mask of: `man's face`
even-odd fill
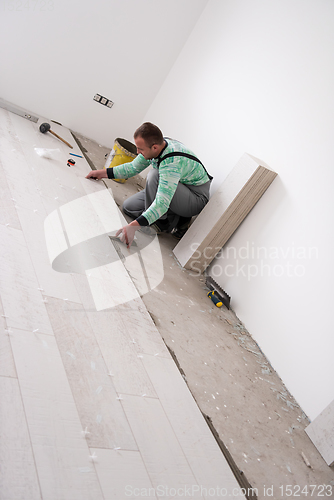
[[[158,146],[155,144],[151,147],[148,146],[145,141],[142,137],[138,136],[138,137],[134,139],[137,149],[137,153],[143,155],[145,159],[149,160],[154,158],[157,156],[157,152]]]

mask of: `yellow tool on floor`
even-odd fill
[[[211,291],[207,293],[208,297],[211,298],[212,302],[218,307],[222,307],[223,303],[220,299],[220,298],[216,296],[214,291]]]
[[[209,289],[210,290],[207,294],[210,299],[211,297],[211,299],[217,307],[222,307],[222,305],[225,305],[229,310],[230,306],[230,302],[231,298],[218,284],[211,276],[207,276],[206,281],[206,285]]]

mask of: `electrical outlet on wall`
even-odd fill
[[[114,103],[110,100],[103,96],[99,94],[95,94],[95,97],[94,95],[93,100],[102,104],[110,108],[112,107]]]

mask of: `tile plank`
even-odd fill
[[[117,394],[113,384],[113,378],[109,376],[107,367],[85,312],[82,307],[74,303],[49,298],[47,308],[53,330],[77,407],[82,426],[89,431],[86,438],[89,447],[110,448],[120,447],[123,449],[136,450],[137,447]]]
[[[71,202],[61,206],[60,211],[68,238],[71,246],[83,242],[88,239],[104,234],[118,230],[121,226],[121,219],[120,212],[109,190],[105,189],[85,196],[82,196]]]
[[[113,499],[118,500],[129,497],[140,498],[144,500],[153,500],[157,498],[140,454],[138,451],[110,450],[96,449],[91,450],[97,455],[96,465],[96,469],[105,499],[111,500]]]
[[[19,229],[21,229],[20,222],[18,218],[17,212],[12,194],[7,181],[1,159],[0,160],[0,224],[6,225],[8,224],[12,227]]]
[[[140,296],[148,292],[160,284],[164,276],[164,270],[161,252],[159,242],[157,235],[147,235],[138,230],[133,244],[129,252],[124,244],[114,241],[113,243],[121,259],[123,264],[131,278]]]
[[[66,299],[80,303],[80,298],[76,289],[72,276],[68,273],[60,273],[53,269],[49,258],[46,239],[48,236],[45,225],[46,217],[46,213],[44,210],[33,213],[23,210],[19,210],[19,219],[24,233],[27,246],[36,275],[38,280],[39,286],[42,290],[43,296],[49,296],[61,299]]]
[[[99,311],[112,308],[120,304],[126,303],[131,299],[139,297],[138,292],[133,283],[130,277],[126,271],[122,262],[118,259],[116,254],[114,262],[102,266],[87,270],[86,274],[90,289],[93,296],[96,310]]]
[[[171,426],[161,405],[159,400],[148,398],[140,398],[136,396],[124,396],[122,403],[134,434],[137,441],[140,452],[152,483],[155,488],[161,485],[165,487],[174,488],[184,487],[186,485],[196,485],[197,483]],[[170,498],[167,496],[162,496],[162,498]]]
[[[49,334],[53,334],[49,319],[46,312],[42,294],[33,268],[24,236],[22,231],[12,228],[0,225],[0,291],[4,312],[7,317],[6,319],[8,327],[15,327],[30,331],[37,330]]]
[[[228,491],[227,495],[240,500],[246,498],[242,495],[234,496],[233,490],[239,490],[239,485],[227,462],[213,436],[186,384],[173,360],[163,358],[144,355],[143,362],[167,416],[171,424],[198,484],[209,490],[211,488]],[[220,498],[218,495],[211,498]]]
[[[34,167],[28,164],[22,148],[22,144],[18,135],[12,122],[14,115],[0,108],[0,153],[2,165],[11,195],[16,201],[17,209],[33,210],[41,208],[40,201],[40,194],[37,179],[35,180]],[[30,127],[28,122],[25,124],[26,130]],[[33,147],[30,143],[28,148],[33,149]],[[18,117],[19,120],[26,121],[22,118]]]
[[[143,353],[162,356],[169,358],[170,354],[161,336],[140,297],[133,299],[109,309],[102,310],[97,314],[95,303],[86,277],[77,274],[73,276],[80,298],[80,299],[88,313],[90,321],[96,335],[101,331],[112,329],[113,322],[115,321],[115,312],[120,317],[124,318],[119,326],[125,334],[127,331],[127,335],[130,340],[135,340],[136,344],[134,344],[136,354],[140,355]]]
[[[14,377],[15,378],[17,377],[13,355],[11,346],[10,341],[10,330],[7,324],[3,309],[2,302],[0,296],[0,376]]]
[[[124,325],[132,339],[136,340],[136,349],[139,355],[145,353],[165,357],[170,359],[169,351],[144,304],[141,298],[134,299],[127,303],[117,306],[117,311],[125,318]]]
[[[58,140],[55,145],[52,134],[43,134],[39,132],[39,125],[27,121],[0,108],[0,150],[3,166],[12,195],[18,202],[19,207],[31,210],[40,209],[40,203],[48,213],[62,205],[86,194],[81,181],[74,171],[67,167],[68,148]],[[42,148],[59,151],[54,153],[54,159],[41,157],[36,153],[35,148]],[[14,164],[16,168],[12,169]]]
[[[47,197],[60,197],[59,201],[53,200],[57,207],[61,201],[63,191],[55,180],[55,176],[50,174],[50,166],[44,163],[53,161],[41,158],[34,152],[32,144],[27,140],[33,132],[32,138],[38,137],[36,130],[30,129],[37,126],[0,108],[0,128],[2,123],[2,136],[0,142],[0,149],[3,165],[1,166],[8,188],[11,197],[17,201],[10,199],[5,202],[15,203],[18,221],[14,227],[23,228],[29,251],[39,282],[39,287],[43,289],[48,293],[62,299],[66,288],[68,297],[72,300],[79,301],[75,287],[70,276],[53,271],[47,254],[45,240],[44,223],[47,213],[44,205],[47,204]],[[52,189],[52,193],[46,191],[43,196],[41,189],[41,181],[46,176],[50,184],[47,189]],[[71,191],[71,199],[79,195]],[[16,127],[20,129],[20,134],[15,132]],[[7,125],[9,129],[4,128],[4,120]],[[11,166],[16,164],[16,170]],[[7,113],[7,118],[2,114]],[[63,201],[67,200],[66,196]]]
[[[333,433],[334,425],[334,400],[306,427],[305,431],[326,462],[328,466],[332,467],[334,464],[334,437]]]
[[[126,318],[122,317],[116,308],[111,310],[96,312],[88,311],[87,315],[93,330],[109,372],[112,372],[112,380],[118,394],[129,394],[142,396],[144,394],[151,397],[156,397],[156,393],[142,363],[142,359],[138,355],[137,343],[131,333],[135,336],[135,332],[129,332],[126,326]]]
[[[21,392],[33,449],[43,500],[104,500],[86,441],[82,434],[82,428],[72,394],[54,337],[47,335],[18,330],[14,330],[11,339]]]
[[[18,380],[0,376],[0,398],[1,402],[0,409],[0,467],[1,471],[0,486],[0,498],[7,500],[41,500],[41,495],[30,440],[19,387]]]
[[[271,170],[263,161],[245,153],[241,158],[191,226],[185,235],[173,249],[174,254],[182,266],[188,269],[192,269],[203,273],[207,267],[218,253],[276,177],[277,173]]]

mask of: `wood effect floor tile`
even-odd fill
[[[7,224],[14,228],[21,229],[20,222],[18,218],[17,211],[15,206],[16,202],[13,198],[12,194],[8,185],[0,156],[0,224],[7,225]]]
[[[14,330],[11,340],[25,412],[38,474],[43,500],[103,500],[103,498],[85,437],[82,434],[82,427],[56,342],[54,337],[42,334]]]
[[[0,376],[0,398],[1,402],[0,409],[0,467],[1,471],[0,484],[0,498],[6,500],[41,500],[41,496],[28,429],[21,397],[18,381],[15,379]]]
[[[82,307],[74,303],[49,298],[47,308],[53,330],[77,408],[82,426],[88,430],[87,441],[89,447],[112,448],[119,447],[123,449],[136,450],[137,447],[113,383],[114,378],[110,376],[105,360],[96,339],[92,328]]]
[[[74,166],[68,167],[67,162],[71,155],[68,153],[82,154],[69,130],[54,123],[51,123],[51,129],[55,131],[72,145],[75,147],[71,150],[62,142],[49,133],[42,134],[39,130],[41,119],[38,124],[28,122],[24,123],[21,118],[9,112],[7,120],[0,117],[0,127],[4,133],[10,134],[15,137],[20,144],[25,154],[28,163],[31,163],[33,167],[40,165],[46,170],[52,169],[52,178],[61,182],[66,185],[71,186],[74,178],[78,179],[85,176],[91,170],[85,158],[80,158],[72,157],[76,162]],[[35,148],[42,148],[52,150],[53,159],[44,158],[37,155]],[[78,182],[75,186],[79,187]],[[56,179],[59,175],[60,179]],[[84,167],[83,171],[80,170]]]
[[[143,362],[164,409],[195,477],[199,485],[209,491],[210,489],[222,491],[226,489],[229,496],[239,499],[244,499],[244,495],[234,496],[233,490],[237,491],[240,487],[223,455],[206,422],[173,360],[144,355]]]
[[[331,431],[334,427],[334,400],[306,427],[305,431],[329,467],[333,467],[334,463],[334,437]]]
[[[80,160],[81,163],[77,167],[75,172],[82,187],[86,194],[91,194],[108,189],[110,195],[114,198],[111,188],[107,188],[103,180],[97,181],[90,179],[86,179],[86,175],[92,170],[86,160]],[[125,217],[124,219],[125,223],[126,223]]]
[[[82,275],[74,272],[72,277],[81,302],[84,308],[88,312],[96,312],[96,309],[93,297],[86,275]]]
[[[245,153],[238,162],[189,229],[186,234],[172,251],[182,266],[188,269],[204,271],[231,236],[245,217],[254,206],[277,175],[263,161]]]
[[[7,324],[3,309],[2,302],[0,296],[0,376],[17,377],[14,361],[12,350],[10,342],[10,337],[11,331]]]
[[[152,384],[142,364],[142,358],[138,356],[138,351],[136,343],[125,326],[126,318],[122,318],[116,309],[104,311],[87,313],[88,317],[109,372],[112,372],[112,381],[119,395],[128,394],[143,396],[141,395],[145,394],[150,397],[157,397]]]
[[[0,294],[8,327],[15,327],[30,331],[37,330],[44,333],[53,334],[49,319],[46,312],[42,294],[36,276],[22,231],[0,225]]]
[[[160,284],[164,277],[164,270],[162,256],[160,248],[159,240],[156,235],[149,244],[145,244],[142,240],[139,241],[140,236],[138,233],[138,242],[140,245],[141,250],[139,256],[141,265],[140,270],[145,270],[145,276],[146,280],[149,290],[153,289]],[[143,280],[141,277],[141,283]],[[141,292],[140,295],[144,295]]]
[[[39,286],[42,290],[43,296],[49,296],[63,299],[67,298],[69,300],[80,303],[80,299],[75,286],[71,275],[67,273],[60,273],[53,269],[50,260],[47,247],[47,239],[49,235],[45,224],[46,220],[46,213],[37,212],[32,214],[22,210],[19,213],[19,217],[24,234],[27,246],[36,275],[38,280]]]
[[[70,203],[61,206],[60,211],[65,229],[68,236],[69,244],[72,246],[97,236],[111,232],[115,232],[121,227],[121,221],[120,212],[111,195],[109,190],[105,190],[94,193],[78,198]]]
[[[164,270],[159,242],[157,235],[153,236],[144,234],[140,231],[137,231],[134,242],[129,252],[125,245],[120,242],[113,241],[114,246],[121,257],[122,262],[133,282],[140,296],[144,295],[160,284],[164,276]]]
[[[0,128],[2,135],[0,142],[0,155],[12,195],[18,202],[19,207],[34,210],[39,209],[38,204],[42,203],[45,209],[49,212],[65,203],[72,201],[85,194],[78,177],[67,166],[67,153],[62,148],[62,144],[54,146],[51,134],[47,137],[39,132],[37,125],[26,121],[26,123],[20,118],[4,110],[0,110]],[[54,159],[40,157],[34,148],[59,149]],[[4,120],[8,122],[8,129],[3,124]],[[3,114],[7,112],[7,118]],[[16,168],[12,169],[14,164]]]
[[[138,292],[133,283],[130,277],[126,271],[123,264],[116,257],[114,262],[92,269],[87,270],[86,273],[87,278],[94,300],[96,310],[99,311],[115,307],[120,304],[126,303],[130,300],[139,297]]]
[[[17,209],[21,208],[33,211],[33,210],[38,208],[39,193],[26,162],[19,143],[12,142],[4,137],[0,137],[0,156],[3,170],[11,196],[15,201]],[[15,170],[13,167],[15,165]]]
[[[136,396],[124,396],[122,403],[134,434],[137,441],[138,447],[152,483],[154,487],[161,485],[171,488],[178,488],[187,485],[196,485],[197,483],[181,447],[169,422],[159,400],[148,398],[140,398]]]
[[[95,453],[97,457],[95,466],[101,485],[102,490],[105,498],[109,500],[113,499],[118,500],[125,498],[139,498],[143,500],[156,500],[158,497],[154,494],[154,490],[145,467],[140,453],[135,451],[113,450],[105,450],[96,448],[91,450]]]
[[[40,195],[38,184],[38,175],[35,175],[33,165],[28,164],[22,145],[24,144],[29,150],[33,150],[33,144],[26,142],[23,143],[16,131],[13,121],[15,120],[14,115],[0,108],[0,155],[3,171],[5,174],[8,186],[18,208],[23,208],[29,210],[39,209]],[[25,127],[25,133],[31,128],[31,123],[27,122],[19,125]],[[21,117],[16,117],[24,122]]]
[[[159,332],[156,327],[141,298],[134,299],[127,303],[120,305],[115,308],[124,318],[124,325],[130,335],[136,342],[136,349],[139,355],[145,353],[170,359],[170,354]]]

